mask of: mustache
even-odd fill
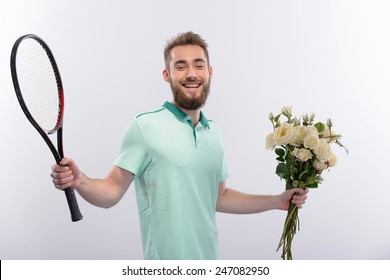
[[[198,77],[190,76],[188,77],[187,77],[182,81],[185,82],[196,82],[203,83],[203,82],[202,80],[197,78]]]

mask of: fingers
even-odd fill
[[[71,169],[67,166],[60,165],[58,164],[54,164],[52,167],[52,172],[54,173],[58,173],[65,172]]]
[[[295,194],[302,195],[306,195],[309,191],[309,189],[295,188],[290,191],[294,192]]]
[[[74,164],[74,160],[73,159],[64,157],[60,162],[59,165],[66,166],[66,165],[70,165]]]
[[[70,168],[68,166],[64,166],[56,164],[52,166],[52,171],[50,175],[52,177],[52,181],[54,185],[57,189],[63,190],[67,188],[72,186],[73,181],[74,177],[72,172]],[[59,163],[62,164],[62,163],[63,162]]]
[[[291,202],[297,206],[298,208],[302,208],[306,201],[307,197],[307,195],[306,195],[309,191],[307,188],[306,190],[299,188],[298,188],[291,190],[295,193],[294,194],[292,197]]]

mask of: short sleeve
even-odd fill
[[[222,162],[221,171],[219,177],[219,182],[221,182],[227,179],[230,175],[230,174],[227,162],[226,161],[225,156],[222,157]]]
[[[150,162],[148,150],[145,139],[137,119],[133,119],[129,124],[125,132],[121,145],[120,152],[114,163],[114,165],[129,171],[135,175],[135,176],[139,176],[146,168]]]
[[[222,152],[221,167],[219,176],[218,181],[221,182],[227,179],[230,175],[230,174],[227,162],[225,155],[223,142],[222,137],[223,139],[221,129],[218,125],[218,135],[221,147],[222,147]]]

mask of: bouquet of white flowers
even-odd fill
[[[335,165],[337,160],[331,149],[331,144],[335,144],[344,147],[340,142],[341,136],[333,131],[333,126],[332,122],[329,118],[326,123],[318,122],[314,123],[315,114],[307,114],[300,117],[292,117],[292,112],[291,107],[283,107],[280,114],[274,116],[271,112],[268,117],[272,123],[274,131],[266,136],[266,148],[270,150],[274,150],[277,156],[278,164],[276,168],[276,173],[281,179],[285,180],[286,186],[286,190],[298,187],[303,189],[312,188],[317,188],[322,181],[321,173],[325,170]],[[281,239],[278,246],[277,252],[283,245],[282,258],[291,260],[292,256],[291,247],[294,235],[299,227],[298,209],[296,205],[291,203],[286,218]],[[283,115],[287,120],[282,123],[280,119]]]

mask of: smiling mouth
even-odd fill
[[[186,88],[191,89],[199,88],[201,85],[201,83],[183,83],[182,86]]]

